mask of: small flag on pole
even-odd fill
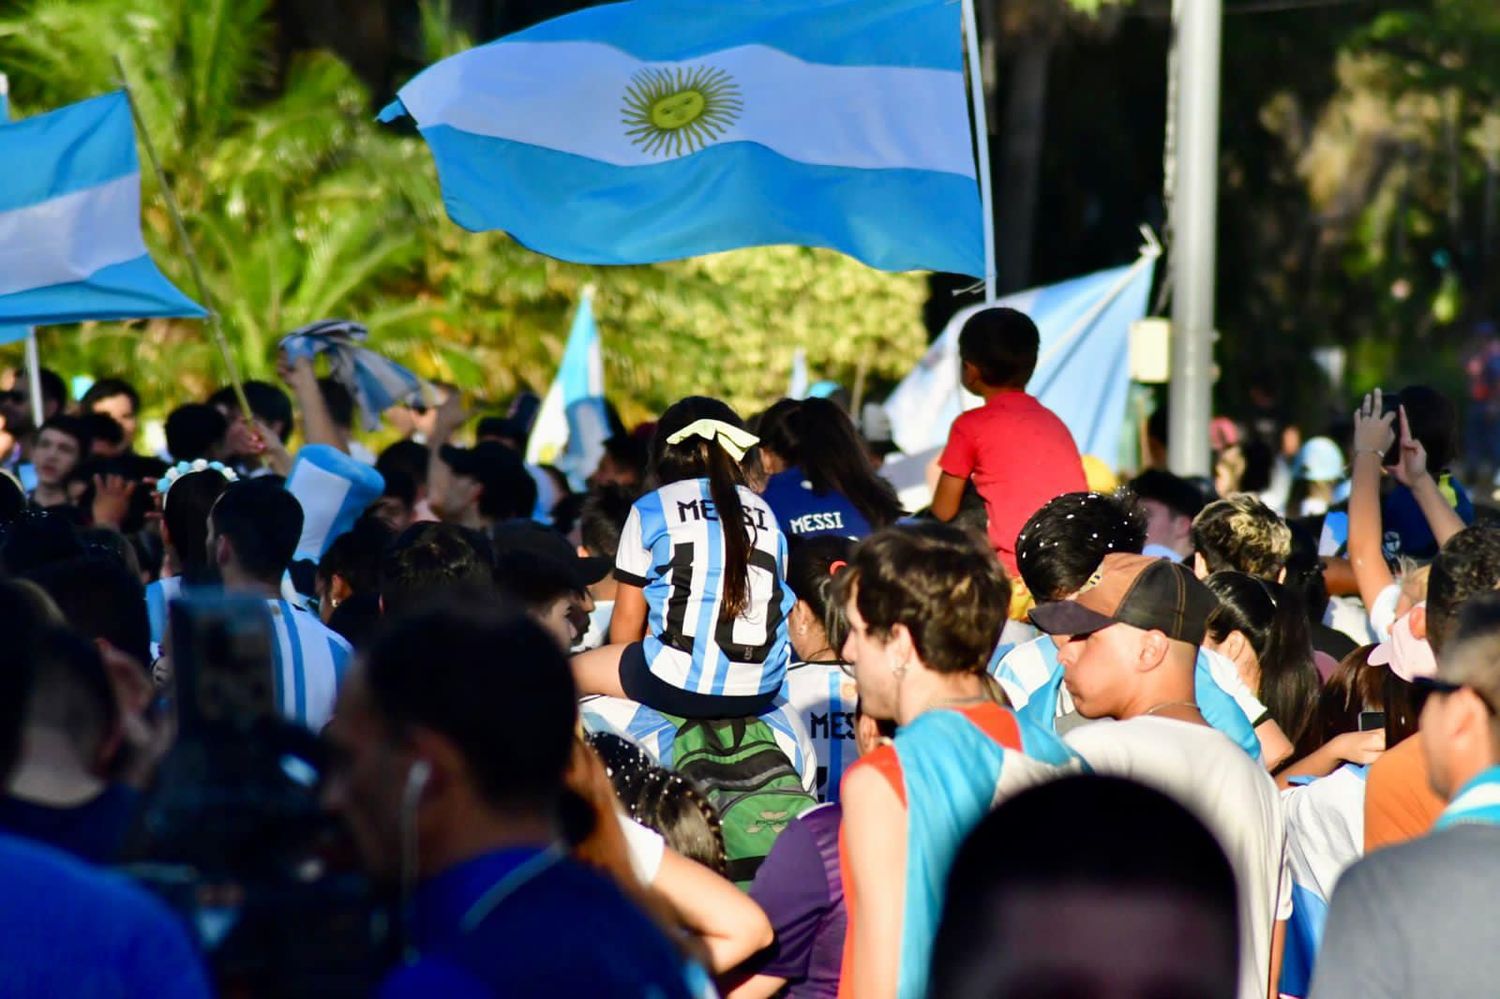
[[[695,0],[633,0],[578,11],[445,59],[410,81],[380,118],[412,117],[433,151],[449,216],[467,230],[503,229],[528,248],[565,260],[597,264],[644,264],[754,245],[780,244],[831,247],[882,270],[940,270],[980,276],[985,272],[980,199],[965,93],[959,3],[948,0],[759,0],[754,4]]]
[[[592,292],[585,290],[575,315],[558,371],[543,401],[528,441],[526,460],[532,465],[551,464],[564,473],[574,489],[582,489],[603,455],[603,446],[611,431],[605,399],[602,354],[592,307]]]
[[[207,311],[181,293],[161,274],[149,256],[140,230],[140,177],[132,120],[125,92],[118,91],[16,122],[0,123],[0,269],[0,323],[30,325],[166,316],[205,317]]]

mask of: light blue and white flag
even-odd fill
[[[164,316],[203,317],[207,312],[180,292],[158,270],[148,254],[140,228],[140,178],[132,120],[125,92],[118,91],[16,122],[0,124],[0,260],[0,324],[36,325]]]
[[[806,352],[804,348],[798,347],[794,354],[786,398],[796,400],[802,400],[808,396],[810,383]]]
[[[1069,428],[1081,453],[1094,455],[1112,464],[1119,449],[1119,438],[1125,422],[1129,381],[1129,327],[1145,315],[1157,251],[1148,247],[1133,265],[1101,271],[1057,284],[1027,290],[1001,299],[996,305],[1021,310],[1034,320],[1041,336],[1038,363],[1027,390],[1058,415]],[[958,311],[915,368],[895,389],[885,404],[895,443],[908,455],[924,455],[929,459],[944,445],[954,419],[964,411],[979,406],[983,400],[961,389],[958,335],[969,317],[987,306],[977,305]]]
[[[323,320],[302,327],[283,337],[278,346],[292,359],[311,358],[320,353],[328,354],[330,376],[344,385],[360,408],[365,429],[372,431],[379,428],[383,411],[401,402],[413,403],[425,399],[428,385],[419,376],[381,354],[362,346],[369,333],[362,324],[346,320]]]
[[[835,248],[883,271],[925,269],[983,275],[981,211],[963,77],[959,3],[948,0],[764,0],[729,4],[716,0],[637,0],[595,7],[552,20],[441,61],[404,86],[380,119],[411,115],[433,150],[450,218],[469,230],[503,229],[532,250],[563,259],[592,264],[639,264],[756,245],[789,244]]]
[[[14,343],[24,339],[28,334],[29,328],[25,326],[0,325],[0,344]],[[4,73],[0,73],[0,124],[6,123],[9,119],[9,108],[8,79]]]
[[[551,464],[564,473],[575,490],[581,490],[604,454],[604,444],[611,432],[605,398],[603,364],[599,336],[592,308],[592,292],[586,289],[576,312],[557,373],[543,401],[528,441],[526,460],[531,465]]]

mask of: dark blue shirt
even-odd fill
[[[183,925],[164,903],[119,875],[102,871],[50,847],[0,833],[0,979],[0,994],[10,999],[55,999],[60,996],[139,997],[154,999],[195,999],[211,995],[205,973]]]
[[[423,883],[414,894],[409,926],[418,959],[391,974],[380,989],[382,997],[545,996],[637,997],[648,995],[669,999],[688,999],[690,974],[707,981],[686,962],[660,930],[603,876],[550,851],[522,848],[496,851],[454,867]]]
[[[817,493],[799,468],[793,467],[770,476],[762,497],[775,514],[785,534],[792,537],[808,537],[820,535],[835,535],[858,539],[872,533],[871,525],[848,498],[837,492]]]
[[[1438,547],[1430,527],[1415,497],[1407,487],[1397,483],[1383,499],[1382,514],[1386,554],[1390,559],[1402,555],[1418,559],[1429,559],[1435,557]],[[1473,523],[1474,507],[1468,494],[1450,474],[1443,472],[1438,479],[1439,488],[1464,523]]]
[[[71,807],[55,807],[23,800],[11,795],[0,796],[0,830],[53,846],[93,863],[108,865],[117,861],[136,815],[139,803],[139,793],[123,784],[110,784],[98,795],[83,804]]]

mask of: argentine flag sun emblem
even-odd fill
[[[737,86],[725,71],[705,67],[688,70],[647,69],[635,74],[626,92],[622,118],[632,142],[640,146],[648,153],[677,157],[695,151],[719,138],[738,117],[744,106]]]
[[[881,269],[984,274],[983,226],[963,70],[959,3],[954,0],[632,0],[587,8],[447,58],[408,82],[380,118],[412,117],[434,154],[448,215],[475,232],[500,228],[531,249],[562,259],[591,264],[647,264],[748,246],[782,244],[833,248]]]

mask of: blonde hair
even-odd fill
[[[1279,582],[1291,553],[1292,533],[1284,520],[1253,494],[1237,493],[1207,505],[1192,522],[1191,537],[1195,551],[1203,556],[1210,573],[1230,569],[1253,576],[1267,582]]]

